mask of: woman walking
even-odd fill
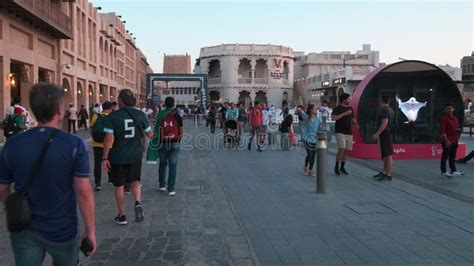
[[[302,132],[302,138],[307,154],[305,161],[304,173],[309,176],[314,176],[313,169],[315,163],[316,151],[317,132],[319,128],[320,124],[320,119],[318,116],[318,108],[313,104],[308,104],[306,112],[301,112],[300,115],[302,126],[304,129]]]

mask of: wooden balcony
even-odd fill
[[[43,31],[52,36],[59,39],[73,39],[73,32],[72,19],[62,11],[60,2],[74,2],[74,0],[18,0],[0,0],[0,9],[5,9],[9,13],[21,19],[42,31]]]

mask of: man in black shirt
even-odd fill
[[[390,180],[392,179],[392,158],[393,150],[392,131],[392,127],[394,119],[394,110],[389,106],[390,102],[390,97],[386,95],[383,95],[381,104],[382,108],[379,113],[378,118],[378,129],[375,133],[372,138],[373,141],[379,141],[380,145],[381,155],[384,162],[384,166],[383,171],[373,177],[379,181]]]
[[[115,188],[115,194],[118,211],[118,215],[114,220],[115,224],[124,225],[128,223],[126,218],[125,211],[124,185],[129,181],[131,184],[131,189],[135,199],[135,222],[142,222],[144,218],[143,211],[143,207],[141,203],[141,187],[140,182],[141,178],[142,158],[143,153],[142,146],[142,138],[153,136],[153,132],[144,113],[134,108],[136,100],[132,92],[128,89],[123,89],[119,94],[118,101],[119,109],[108,115],[104,122],[104,130],[105,134],[103,156],[102,160],[104,169],[110,173],[112,182]]]
[[[334,109],[331,116],[332,120],[336,121],[335,124],[335,135],[337,140],[338,148],[338,152],[336,156],[335,174],[338,175],[342,174],[349,175],[345,168],[345,163],[347,156],[347,152],[352,150],[353,143],[352,124],[354,124],[358,129],[358,125],[353,115],[353,110],[350,105],[351,101],[351,97],[348,93],[344,93],[339,96],[340,105],[335,108]]]

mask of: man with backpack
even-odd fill
[[[156,133],[149,147],[147,157],[147,161],[153,163],[159,158],[159,191],[164,192],[168,189],[168,196],[176,196],[175,185],[177,170],[178,157],[180,150],[179,144],[183,134],[183,122],[181,118],[174,108],[175,101],[173,97],[167,97],[165,100],[165,109],[158,113],[155,125],[155,131]],[[168,182],[166,182],[166,173],[167,167],[169,167]]]
[[[101,184],[102,170],[102,163],[104,143],[105,136],[104,127],[106,117],[112,112],[112,103],[109,101],[107,101],[102,104],[103,111],[101,113],[93,114],[92,119],[90,123],[90,128],[92,139],[92,145],[94,153],[94,171],[95,191],[100,191],[102,188]],[[109,183],[110,181],[110,173],[109,176]]]
[[[106,134],[104,140],[104,147],[102,160],[104,169],[111,174],[112,183],[115,187],[115,196],[118,209],[118,214],[113,221],[117,224],[122,225],[128,225],[125,213],[125,200],[124,187],[125,183],[130,183],[132,193],[135,199],[135,204],[134,208],[135,214],[135,222],[141,222],[144,220],[143,207],[141,203],[141,187],[140,183],[141,177],[142,157],[143,153],[142,148],[142,138],[145,137],[151,138],[153,135],[153,131],[149,125],[148,120],[143,112],[134,108],[136,104],[136,99],[132,91],[128,89],[124,89],[119,93],[118,100],[119,109],[109,114],[105,120],[104,131]]]
[[[25,122],[22,116],[22,110],[19,108],[14,108],[14,113],[12,114],[7,115],[7,117],[0,125],[0,126],[4,131],[4,135],[7,141],[8,141],[8,139],[27,129]]]

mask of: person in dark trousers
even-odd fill
[[[349,175],[345,167],[345,163],[347,159],[347,153],[352,150],[353,144],[353,140],[352,125],[358,127],[357,121],[354,119],[352,106],[350,106],[351,102],[351,97],[348,93],[344,93],[339,96],[340,105],[335,108],[334,109],[331,116],[332,120],[335,121],[335,135],[337,142],[338,147],[338,151],[336,155],[336,162],[335,166],[334,171],[336,175],[344,174],[345,175]]]
[[[440,166],[442,176],[450,178],[454,176],[461,176],[465,174],[456,170],[455,158],[458,146],[458,142],[461,134],[461,127],[458,118],[454,115],[455,111],[454,105],[451,103],[445,104],[445,110],[446,114],[440,119],[440,124],[441,142],[443,149]],[[449,165],[451,172],[447,172],[446,163],[449,158]]]
[[[246,119],[246,113],[245,109],[241,103],[237,103],[237,105],[238,113],[239,113],[237,121],[238,121],[238,136],[239,142],[241,139],[241,135],[242,137],[244,127],[244,123]]]
[[[219,114],[219,116],[220,128],[223,129],[224,127],[225,117],[227,110],[229,107],[229,103],[227,102],[226,101],[222,107],[218,110]]]
[[[175,108],[174,110],[175,101],[173,97],[167,97],[165,100],[165,109],[158,114],[155,129],[159,134],[158,150],[159,158],[159,191],[164,193],[167,189],[169,196],[175,196],[176,194],[175,186],[177,173],[177,167],[180,150],[180,143],[183,133],[183,122],[181,117],[177,114]],[[168,178],[166,183],[166,171],[168,168]]]
[[[300,123],[303,123],[305,128],[304,133],[302,137],[307,154],[305,158],[305,167],[308,165],[308,170],[305,169],[305,174],[309,176],[314,176],[313,168],[315,163],[316,155],[316,151],[317,133],[319,129],[320,123],[320,119],[318,115],[318,108],[312,104],[308,104],[306,112],[300,112],[299,116],[301,117]]]
[[[103,141],[98,140],[94,140],[94,134],[103,134],[105,137],[105,133],[101,133],[100,131],[104,132],[103,131],[106,117],[112,112],[112,103],[109,101],[107,101],[102,104],[103,111],[98,114],[93,114],[90,124],[90,130],[93,137],[92,144],[94,155],[94,175],[95,191],[100,191],[102,188],[101,182],[102,174],[102,162],[104,145]],[[109,181],[111,184],[110,174],[108,173],[109,177]]]
[[[136,99],[132,91],[128,89],[124,89],[119,93],[118,102],[119,109],[109,114],[105,121],[104,130],[105,134],[103,156],[102,160],[104,169],[111,174],[112,182],[115,188],[115,197],[118,210],[118,214],[113,221],[119,225],[127,225],[128,223],[125,213],[125,199],[124,186],[127,182],[131,184],[131,190],[135,200],[134,210],[135,214],[135,222],[142,222],[144,219],[144,213],[141,201],[141,184],[140,186],[143,151],[142,148],[142,138],[146,137],[151,138],[153,135],[153,131],[149,125],[148,120],[143,112],[134,108],[136,105]]]
[[[281,140],[280,145],[281,143],[281,149],[285,151],[289,150],[289,149],[291,145],[290,133],[293,121],[293,116],[289,114],[289,115],[286,116],[283,121],[280,125]]]
[[[68,132],[71,133],[71,129],[74,134],[78,133],[76,131],[77,111],[77,110],[72,103],[71,105],[70,103],[69,108],[66,113],[68,120]]]
[[[384,164],[383,171],[374,176],[378,181],[391,180],[392,178],[392,171],[393,163],[392,159],[393,149],[393,136],[392,136],[394,116],[394,110],[389,106],[390,102],[390,98],[387,94],[382,96],[381,105],[382,107],[378,115],[378,129],[372,137],[372,141],[379,141],[380,145],[381,156],[383,160]]]
[[[79,120],[79,124],[78,126],[79,130],[82,126],[86,129],[88,128],[87,123],[87,121],[89,117],[88,113],[84,105],[81,105],[81,109],[80,109],[78,114]]]
[[[210,110],[208,114],[208,119],[211,131],[211,133],[215,133],[217,118],[217,112],[216,105],[215,107],[214,105],[210,107]]]
[[[456,161],[456,163],[462,164],[466,164],[468,162],[473,158],[474,158],[474,151],[471,151],[467,156]]]
[[[257,151],[259,152],[263,152],[262,148],[261,150],[261,145],[263,144],[263,140],[262,135],[264,134],[263,129],[263,120],[260,103],[256,100],[254,108],[250,111],[249,117],[250,137],[248,145],[248,150],[250,151],[253,140],[256,136],[256,141]]]
[[[76,266],[79,261],[79,243],[86,238],[90,241],[92,249],[89,255],[95,254],[96,246],[95,212],[94,196],[89,181],[89,160],[86,146],[80,138],[60,130],[60,125],[64,115],[64,93],[62,89],[53,84],[41,83],[35,85],[31,88],[29,96],[31,109],[39,125],[32,129],[16,136],[6,143],[0,155],[0,201],[4,203],[13,191],[20,191],[24,189],[27,182],[32,178],[33,183],[27,191],[31,215],[31,222],[23,231],[9,233],[11,244],[16,266],[42,265],[47,252],[52,258],[50,265]],[[45,143],[49,143],[40,168],[36,167],[37,162]],[[82,215],[83,234],[79,232],[78,209]],[[31,176],[35,169],[37,176]]]

